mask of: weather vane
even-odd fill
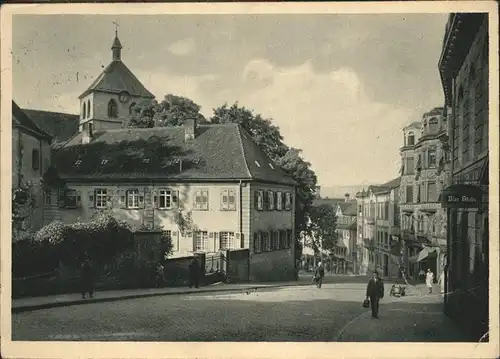
[[[115,24],[115,34],[117,37],[118,26],[119,28],[119,23],[117,21],[113,21],[113,24]]]

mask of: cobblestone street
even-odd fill
[[[365,294],[365,284],[357,282],[327,283],[321,290],[311,286],[294,286],[253,290],[237,293],[214,293],[192,294],[124,300],[116,302],[94,303],[13,314],[13,340],[108,341],[136,340],[141,341],[361,341],[430,341],[441,342],[466,340],[453,326],[442,312],[441,297],[437,294],[429,296],[414,295],[402,298],[385,297],[381,302],[380,319],[375,321],[370,319],[369,310],[362,308],[361,304]]]

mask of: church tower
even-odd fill
[[[79,131],[85,134],[83,137],[85,142],[91,141],[92,133],[96,131],[121,128],[131,115],[133,106],[141,101],[154,99],[154,95],[146,89],[133,73],[128,68],[123,62],[121,58],[122,45],[119,39],[117,30],[111,47],[112,53],[112,60],[109,64],[88,88],[79,96],[80,104],[80,114]]]

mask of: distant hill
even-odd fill
[[[320,193],[321,198],[344,198],[345,193],[349,193],[351,200],[355,198],[356,193],[368,188],[371,184],[364,184],[366,185],[342,186],[324,186],[326,187],[321,186]]]

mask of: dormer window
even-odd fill
[[[415,143],[415,138],[413,132],[409,132],[411,133],[408,133],[407,141],[407,145],[409,146],[413,146]]]
[[[149,164],[150,160],[149,158],[143,158],[142,161],[143,164]]]
[[[106,159],[102,159],[101,164],[102,165],[106,165],[108,162],[108,160]]]
[[[82,162],[81,160],[76,160],[74,164],[75,166],[79,166]]]
[[[118,117],[118,110],[116,101],[113,99],[111,99],[108,103],[108,118],[114,118]]]

